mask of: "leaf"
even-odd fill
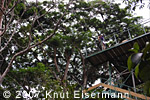
[[[144,49],[143,50],[143,57],[144,59],[147,54],[147,52],[150,52],[150,43],[148,41],[148,43]]]
[[[15,5],[15,14],[18,14],[20,17],[26,7],[27,6],[23,3],[19,3],[19,5],[18,3],[16,7]]]
[[[149,79],[150,81],[150,72],[149,74],[150,68],[150,62],[148,61],[141,61],[140,63],[139,70],[140,68],[139,73],[139,78],[144,82],[148,81]]]
[[[140,63],[136,66],[135,70],[135,74],[136,78],[138,78],[139,72],[139,67]]]
[[[130,55],[127,62],[128,68],[130,72],[133,66],[132,60],[131,59],[132,55]]]
[[[132,48],[133,49],[130,49],[128,50],[135,53],[139,53],[138,52],[136,49]]]
[[[50,44],[54,47],[61,47],[62,46],[62,42],[59,37],[56,36],[52,38],[49,43]]]
[[[138,53],[140,48],[139,47],[138,43],[136,41],[133,46],[134,49],[138,51],[135,51],[135,53]]]
[[[131,9],[135,11],[136,7],[137,6],[135,6]]]

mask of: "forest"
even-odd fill
[[[75,96],[80,100],[84,98],[82,91],[92,86],[95,82],[97,80],[101,78],[101,83],[105,82],[103,78],[110,79],[109,67],[106,62],[96,66],[92,66],[92,64],[86,60],[86,57],[96,52],[104,50],[98,46],[98,36],[103,35],[106,50],[121,43],[125,40],[133,39],[146,33],[149,34],[150,30],[150,26],[144,26],[141,21],[143,17],[139,16],[135,17],[132,13],[140,4],[141,10],[143,6],[142,0],[123,0],[126,5],[126,8],[120,8],[120,4],[114,3],[109,1],[105,2],[102,0],[89,0],[88,2],[83,0],[70,0],[66,2],[62,0],[50,0],[39,2],[29,2],[25,0],[0,0],[0,96],[1,100],[17,100],[15,99],[24,100],[74,100],[75,93],[80,93]],[[146,41],[144,48],[140,48],[140,44],[135,42],[129,50],[131,54],[126,61],[124,66],[126,66],[129,72],[133,71],[135,78],[141,83],[136,86],[137,92],[146,96],[150,96],[150,42],[150,38],[148,43]],[[123,83],[125,79],[117,75],[120,73],[115,69],[115,65],[112,65],[111,74],[111,79],[115,82]],[[137,56],[141,54],[137,62],[132,59],[135,55]],[[58,93],[60,94],[55,97],[50,95],[47,98],[47,93],[53,94]],[[95,89],[94,92],[102,92],[105,88]],[[98,98],[94,100],[109,100],[104,98]],[[135,92],[132,87],[131,91]],[[85,100],[93,100],[89,98]],[[10,97],[5,97],[11,94]]]

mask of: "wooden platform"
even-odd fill
[[[147,34],[144,34],[128,41],[127,42],[121,43],[109,48],[102,51],[97,52],[85,57],[85,59],[89,61],[93,66],[96,66],[104,63],[108,61],[109,61],[114,64],[116,68],[120,71],[124,70],[122,68],[122,67],[120,69],[120,66],[126,66],[127,68],[126,64],[127,66],[127,60],[129,56],[132,53],[129,51],[128,50],[132,48],[134,43],[137,42],[139,44],[140,48],[141,49],[145,47],[146,42],[150,41],[150,33],[145,33]]]
[[[102,51],[96,52],[90,55],[85,57],[85,60],[90,62],[94,67],[97,67],[102,64],[108,61],[114,65],[115,69],[117,69],[120,74],[123,71],[128,69],[127,64],[127,60],[129,56],[130,56],[132,52],[128,50],[132,48],[134,43],[137,42],[139,44],[140,48],[141,49],[145,47],[146,43],[146,42],[150,41],[150,33],[145,33],[147,34],[144,34],[128,41],[123,43],[121,43],[112,47],[109,48]],[[133,86],[132,79],[131,75],[129,79],[124,83],[129,86]],[[135,84],[138,85],[142,83],[143,82],[141,82],[135,78]],[[129,74],[123,74],[125,75],[120,76],[124,78],[123,82],[124,80],[125,82],[125,78],[126,80],[127,78]],[[103,78],[105,78],[104,76]]]

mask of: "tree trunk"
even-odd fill
[[[6,0],[1,0],[0,3],[0,50],[1,48],[1,41],[2,29],[2,24],[3,16],[3,12],[2,12],[4,8],[4,1]],[[2,77],[0,73],[0,80],[2,80]],[[2,82],[3,81],[0,81],[0,85]]]
[[[85,67],[85,63],[84,56],[83,56],[81,51],[76,45],[76,47],[79,51],[81,58],[83,65],[82,63],[83,67],[83,87],[86,88],[87,80],[87,71]]]
[[[5,0],[1,0],[0,3],[0,49],[1,47],[1,40],[2,28],[3,15],[4,8],[4,4]]]
[[[68,56],[66,67],[63,79],[63,81],[67,79],[68,70],[69,68],[70,61],[71,55],[69,58]]]
[[[86,88],[87,80],[87,71],[85,67],[85,62],[84,57],[81,52],[80,50],[80,53],[83,65],[83,87]]]

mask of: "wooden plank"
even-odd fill
[[[83,93],[85,93],[100,86],[102,86],[110,89],[124,93],[127,93],[131,95],[139,98],[144,99],[150,100],[150,97],[145,96],[141,94],[140,94],[130,91],[116,87],[102,83],[100,83],[96,85],[89,88],[87,89],[89,90],[84,90]]]
[[[139,40],[138,38],[138,43],[140,47],[140,48],[144,45],[145,41],[144,42],[142,38],[140,38]]]
[[[127,57],[123,55],[126,55],[126,52],[125,54],[121,47],[120,45],[118,48],[118,49],[121,53],[122,51],[122,54],[118,56],[118,57],[124,61],[124,59],[125,61]]]
[[[108,51],[112,54],[112,59],[116,57],[117,56],[113,50],[114,48]]]
[[[111,58],[113,58],[112,52],[111,54],[110,51],[108,51],[105,53],[108,57],[108,59]]]
[[[102,59],[103,60],[100,56],[102,55],[100,54],[99,54],[94,57],[98,60],[96,60],[96,66],[98,63],[102,63]]]
[[[103,61],[107,61],[107,56],[103,53],[102,53],[99,55],[97,56],[103,60]]]
[[[122,54],[124,54],[124,56],[128,57],[127,54],[126,54],[129,49],[125,51],[123,46],[120,46],[121,50],[122,50]]]
[[[148,36],[146,36],[146,40],[150,41],[150,35]]]
[[[115,49],[116,53],[117,51],[117,56],[123,55],[122,54],[122,53],[119,48],[120,47],[116,48]]]
[[[85,60],[89,61],[93,66],[94,64],[91,60],[91,58],[89,58]]]
[[[119,57],[117,56],[121,54],[121,52],[118,52],[117,48],[115,48],[112,50],[116,56],[117,57]]]
[[[128,43],[124,43],[124,44],[120,46],[122,47],[124,51],[129,51],[127,50],[131,48],[131,47],[130,43],[133,43],[131,42],[126,42]]]
[[[95,65],[96,62],[97,64],[97,59],[94,55],[93,57],[89,58],[91,62]]]

